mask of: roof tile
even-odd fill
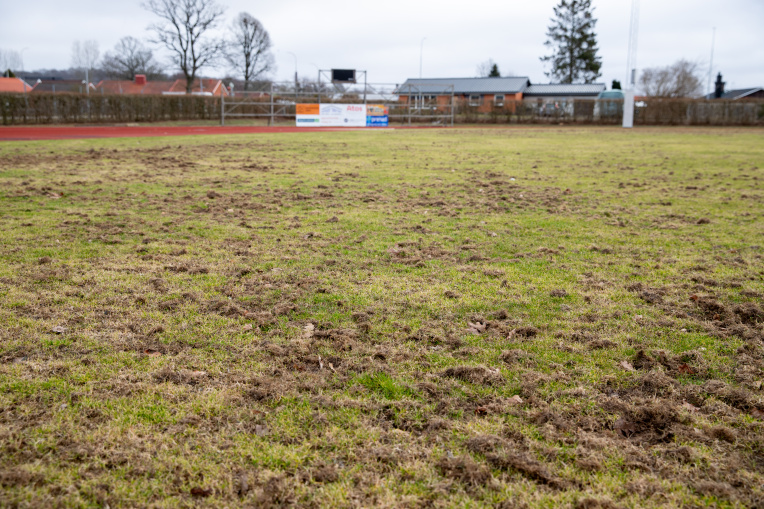
[[[32,91],[32,87],[24,81],[18,78],[6,78],[0,77],[0,92],[23,93]]]

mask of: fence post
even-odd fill
[[[225,126],[225,101],[224,96],[225,98],[225,93],[221,91],[221,126]]]
[[[452,84],[451,89],[451,127],[455,126],[454,125],[455,107],[455,102],[454,87]]]

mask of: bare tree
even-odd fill
[[[124,37],[115,45],[113,53],[106,52],[102,61],[101,65],[107,76],[118,79],[132,80],[136,74],[144,74],[149,79],[155,79],[162,76],[162,70],[159,65],[153,58],[152,51],[144,46],[135,38],[131,36]]]
[[[240,12],[231,25],[232,35],[227,48],[226,58],[235,71],[244,78],[244,90],[248,90],[250,82],[274,69],[274,59],[270,49],[272,45],[269,34],[260,22],[249,13]]]
[[[94,70],[100,54],[98,42],[94,40],[87,40],[81,43],[79,40],[75,40],[72,45],[72,59],[71,61],[72,67],[82,71],[86,70],[92,72]]]
[[[16,71],[22,70],[23,64],[21,54],[20,52],[13,50],[4,50],[0,49],[0,69],[4,74],[8,74],[8,77]]]
[[[642,91],[646,96],[677,98],[682,97],[698,97],[702,95],[703,91],[702,81],[700,77],[700,67],[698,63],[682,59],[669,66],[644,69],[640,77],[639,84]]]
[[[224,52],[225,44],[223,40],[210,36],[210,32],[216,28],[224,12],[224,8],[212,0],[149,0],[142,6],[163,20],[149,27],[156,35],[154,41],[171,51],[173,62],[183,73],[186,79],[186,92],[190,93],[198,71],[205,66],[213,65]]]

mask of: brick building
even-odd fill
[[[397,88],[396,92],[402,103],[408,104],[417,109],[432,109],[449,105],[453,96],[456,104],[463,104],[475,108],[477,112],[488,113],[496,108],[513,109],[518,102],[522,101],[538,107],[545,107],[548,103],[559,107],[578,98],[596,99],[599,93],[606,89],[605,84],[565,84],[533,85],[527,77],[492,77],[488,78],[459,78],[409,79]]]

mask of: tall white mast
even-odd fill
[[[634,120],[635,92],[636,84],[636,63],[637,41],[639,14],[639,0],[632,0],[632,5],[629,34],[627,62],[626,79],[624,86],[624,96],[622,126],[625,128],[632,128]]]
[[[625,88],[634,89],[636,84],[636,60],[638,36],[639,12],[639,0],[632,0],[632,5],[630,23],[626,75]]]

